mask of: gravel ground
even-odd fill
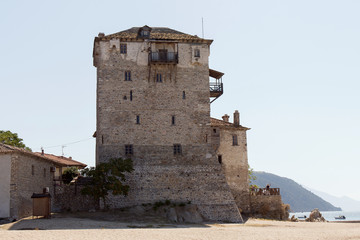
[[[290,222],[250,219],[244,224],[172,224],[155,221],[130,221],[126,222],[117,220],[106,220],[95,218],[91,219],[84,217],[65,216],[63,215],[49,219],[34,219],[28,218],[12,223],[0,225],[0,239],[44,239],[48,240],[57,239],[76,239],[93,240],[104,239],[142,239],[167,240],[184,239],[188,240],[209,239],[238,239],[245,240],[249,239],[264,240],[277,240],[288,239],[295,240],[299,239],[316,240],[320,239],[349,240],[360,239],[360,223],[334,223],[330,222],[320,223],[296,222]]]

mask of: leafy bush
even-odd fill
[[[63,172],[62,177],[62,179],[64,184],[69,184],[73,179],[75,177],[79,175],[79,172],[77,168],[76,167],[72,167],[67,169]]]
[[[106,208],[106,202],[109,191],[114,195],[127,195],[130,187],[124,184],[125,180],[126,181],[124,172],[128,172],[129,173],[133,171],[133,163],[131,159],[111,158],[108,162],[100,163],[97,167],[85,168],[82,172],[82,174],[88,177],[91,177],[91,184],[84,187],[81,191],[82,194],[92,196],[94,200],[98,201],[102,199]]]

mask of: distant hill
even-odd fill
[[[310,191],[319,196],[325,200],[336,206],[337,206],[341,207],[343,211],[360,211],[360,201],[352,199],[346,196],[340,197],[333,196],[329,194],[319,191],[313,189],[309,189]]]
[[[286,204],[290,204],[291,211],[296,212],[307,212],[311,211],[315,208],[317,208],[321,211],[341,211],[341,208],[336,207],[321,198],[292,180],[287,178],[278,176],[270,173],[254,171],[254,175],[258,178],[252,183],[264,188],[268,183],[273,188],[280,188],[280,192],[282,197],[282,201]]]

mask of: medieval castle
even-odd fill
[[[210,103],[223,94],[222,72],[209,69],[208,60],[212,41],[176,31],[168,28],[145,27],[136,27],[110,35],[100,34],[95,37],[93,54],[94,65],[97,69],[97,118],[96,141],[96,163],[104,162],[112,157],[133,158],[135,171],[128,178],[128,184],[132,187],[127,197],[111,197],[111,207],[125,207],[165,200],[176,202],[190,202],[196,204],[200,213],[207,219],[234,222],[242,222],[241,212],[249,212],[248,169],[246,131],[250,129],[240,125],[238,110],[234,114],[233,124],[229,122],[229,116],[225,115],[221,121],[210,117]]]

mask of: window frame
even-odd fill
[[[157,73],[156,76],[156,80],[155,78],[156,82],[162,83],[163,82],[162,78],[162,74],[161,73]]]
[[[133,145],[132,144],[129,144],[125,145],[125,155],[133,155]]]
[[[201,54],[200,56],[200,49],[194,49],[194,57],[199,58],[200,58]]]
[[[124,72],[124,75],[125,81],[132,81],[131,76],[131,72],[132,71],[128,70]]]
[[[127,44],[125,43],[120,43],[120,53],[123,54],[127,54]]]
[[[146,29],[147,30],[142,29],[144,30],[141,30],[140,35],[145,38],[151,37],[150,36],[150,30]]]
[[[182,148],[181,144],[173,144],[173,154],[176,155],[182,155]]]
[[[232,134],[232,145],[234,146],[238,146],[238,136],[234,134],[233,136]]]

